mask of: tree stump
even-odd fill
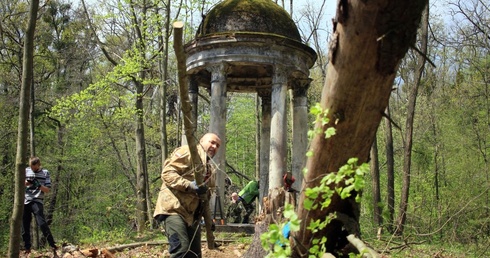
[[[296,210],[296,192],[287,192],[282,188],[276,188],[269,191],[268,196],[263,198],[263,202],[262,209],[259,214],[255,219],[255,232],[253,238],[252,244],[243,257],[264,257],[268,254],[261,246],[260,236],[265,232],[269,231],[269,225],[272,223],[278,224],[284,222],[283,211],[286,203],[292,204]]]

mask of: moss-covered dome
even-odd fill
[[[295,24],[288,13],[282,8],[271,0],[225,0],[214,7],[205,17],[200,27],[197,37],[233,32],[263,33],[280,35],[297,41],[301,41],[301,37]]]

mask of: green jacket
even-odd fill
[[[253,180],[252,180],[240,191],[238,195],[243,199],[246,204],[249,204],[254,201],[254,200],[259,194],[259,186],[257,181]]]

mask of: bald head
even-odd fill
[[[238,194],[235,192],[233,192],[231,196],[232,197],[232,201],[235,202],[238,200]]]
[[[200,139],[200,143],[203,148],[206,152],[209,157],[214,157],[218,150],[221,144],[221,140],[218,135],[217,135],[213,133],[207,133]]]

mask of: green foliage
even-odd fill
[[[315,126],[313,130],[309,130],[308,133],[308,137],[310,140],[317,134],[325,134],[325,139],[329,138],[334,135],[336,134],[335,128],[331,127],[324,129],[324,126],[328,124],[330,120],[328,116],[328,109],[323,109],[320,104],[321,103],[316,103],[315,105],[310,108],[310,114],[312,114],[315,118],[313,125]],[[308,151],[307,156],[311,156],[312,154],[313,153],[309,152]]]
[[[230,94],[227,111],[226,140],[226,153],[227,162],[233,166],[237,170],[251,178],[255,177],[256,158],[255,149],[255,138],[256,132],[255,123],[256,119],[255,104],[255,100],[253,95],[245,94]]]
[[[294,207],[290,204],[286,204],[283,215],[286,221],[282,223],[278,224],[271,223],[269,226],[269,230],[260,236],[262,248],[269,253],[266,257],[270,257],[283,258],[290,257],[291,253],[291,247],[288,239],[286,239],[283,233],[285,226],[289,223],[290,232],[295,232],[299,230],[300,225],[300,221],[297,215],[294,211]]]
[[[36,151],[57,184],[56,203],[54,207],[52,229],[56,239],[76,243],[102,240],[110,235],[131,235],[134,216],[134,117],[138,112],[133,105],[135,97],[143,97],[145,109],[144,116],[152,197],[158,193],[161,161],[158,93],[154,90],[161,84],[158,60],[163,52],[159,44],[164,19],[161,2],[153,2],[143,23],[143,2],[134,2],[145,43],[136,47],[137,37],[129,15],[128,0],[111,6],[102,1],[87,7],[95,33],[89,27],[84,10],[63,1],[50,1],[40,12],[37,28],[34,79],[36,103],[34,117]],[[432,15],[431,24],[436,40],[429,39],[429,58],[437,64],[436,68],[426,66],[418,98],[413,135],[410,200],[407,212],[406,237],[415,242],[426,242],[433,246],[411,245],[410,251],[391,252],[394,257],[427,257],[439,254],[456,257],[470,256],[487,257],[490,231],[488,186],[490,182],[489,144],[490,140],[488,68],[490,64],[487,40],[467,19],[458,21],[458,30],[450,30],[448,22]],[[20,1],[5,1],[0,7],[2,22],[0,49],[0,155],[0,225],[9,225],[12,207],[14,170],[22,47],[28,3]],[[309,209],[320,209],[328,206],[331,194],[348,197],[352,192],[365,186],[360,219],[363,238],[378,246],[377,250],[391,249],[384,240],[377,242],[374,235],[378,226],[373,221],[372,187],[369,173],[364,181],[347,171],[365,170],[353,163],[345,168],[346,172],[339,171],[328,178],[331,184],[349,182],[341,187],[328,187],[325,180],[321,186],[305,190],[311,198],[303,204]],[[229,161],[240,171],[252,176],[255,168],[253,97],[231,96],[228,104],[227,145]],[[407,109],[406,102],[416,68],[416,53],[411,51],[400,66],[394,93],[390,101],[391,119],[399,126],[404,124]],[[334,129],[325,127],[333,123],[319,104],[325,74],[316,63],[309,76],[314,79],[308,91],[308,101],[312,108],[313,130],[308,133],[310,139],[319,133],[328,138],[336,133]],[[185,42],[193,38],[203,10],[209,9],[215,2],[193,1],[183,3],[171,2],[173,12],[181,7],[185,17],[172,13],[172,18],[185,20]],[[395,168],[395,201],[400,195],[406,130],[394,128],[393,132]],[[386,185],[385,163],[386,128],[382,123],[378,130],[381,195],[385,197]],[[171,117],[167,124],[170,149],[180,144],[178,118]],[[199,133],[207,131],[210,119],[208,105],[202,96],[199,102]],[[169,92],[174,91],[175,69],[170,49]],[[0,249],[7,247],[9,226],[0,227]],[[390,226],[387,199],[381,199],[384,227]],[[334,215],[326,219],[313,221],[309,225],[312,230],[321,230]],[[115,67],[106,58],[100,49],[101,45],[120,64]],[[136,96],[134,81],[145,85],[145,94]],[[473,24],[487,24],[488,12],[481,12],[481,20]],[[321,252],[319,245],[325,239],[316,239],[313,253]],[[98,35],[103,44],[98,46],[93,35]],[[275,229],[279,240],[282,224]],[[140,71],[147,71],[145,78],[139,76]],[[382,237],[391,239],[396,237],[387,234]],[[54,190],[46,198],[53,198]],[[318,56],[328,59],[326,54]]]
[[[346,165],[342,166],[337,173],[330,173],[323,177],[319,185],[305,190],[305,194],[306,198],[304,202],[303,207],[307,210],[325,209],[330,205],[331,199],[334,194],[338,194],[343,199],[350,197],[353,191],[359,192],[364,188],[365,182],[364,178],[370,167],[366,163],[359,165],[357,163],[357,158],[350,158]],[[286,204],[283,215],[287,222],[276,224],[270,224],[268,232],[261,234],[261,242],[264,249],[269,252],[267,257],[289,257],[291,253],[291,248],[288,240],[284,238],[282,233],[286,224],[289,222],[291,232],[298,231],[300,226],[300,220],[290,204]],[[312,219],[307,227],[307,229],[314,233],[322,230],[335,218],[335,214],[330,214],[325,218]],[[324,245],[327,241],[326,236],[318,239],[312,239],[312,246],[309,250],[309,257],[321,257],[326,251]],[[356,197],[356,202],[361,200]]]
[[[125,228],[113,228],[105,230],[103,229],[93,228],[85,226],[81,226],[79,232],[81,236],[86,236],[80,240],[80,244],[86,244],[97,243],[98,245],[106,243],[113,243],[111,242],[123,243],[127,239],[129,231]]]
[[[333,195],[338,194],[342,199],[349,198],[353,192],[358,193],[364,189],[365,183],[365,176],[369,171],[369,165],[366,163],[358,165],[358,158],[350,158],[346,165],[342,166],[339,171],[326,174],[317,186],[305,189],[305,198],[302,206],[308,211],[325,209],[330,205]],[[288,240],[284,238],[282,233],[285,225],[289,222],[291,232],[299,231],[300,221],[292,206],[287,204],[283,213],[287,221],[278,225],[276,224],[270,224],[269,231],[261,235],[261,242],[264,249],[269,252],[267,257],[289,257],[291,253],[291,248]],[[316,135],[320,135],[324,134],[326,139],[335,135],[335,129],[330,127],[325,129],[324,127],[329,123],[328,110],[324,110],[318,103],[310,109],[310,113],[316,117],[314,124],[317,125],[314,129],[308,132],[310,140]],[[335,214],[333,213],[324,218],[312,219],[306,229],[314,233],[321,231],[335,218]],[[324,236],[318,239],[312,239],[312,245],[309,250],[309,257],[320,257],[326,252],[325,245],[327,238]],[[356,194],[356,201],[360,203],[360,195]],[[313,155],[312,151],[308,151],[307,156]]]
[[[312,188],[307,188],[305,192],[306,200],[305,198],[304,207],[307,210],[314,210],[318,209],[322,210],[330,206],[332,195],[337,194],[343,199],[350,197],[353,191],[359,193],[364,188],[365,182],[364,176],[369,172],[369,165],[365,163],[360,165],[357,164],[358,158],[352,158],[348,160],[347,164],[341,167],[337,173],[330,173],[323,177],[319,185]],[[331,214],[324,219],[311,220],[309,225],[306,228],[314,233],[322,230],[335,218],[335,214]],[[325,252],[324,245],[327,240],[324,236],[320,239],[313,239],[312,241],[313,245],[309,251],[314,257],[319,257]],[[360,201],[359,195],[356,195],[356,201]]]
[[[325,139],[329,138],[334,135],[335,135],[336,131],[335,127],[330,127],[324,128],[330,121],[329,117],[328,116],[328,109],[323,109],[320,104],[321,103],[316,103],[315,105],[310,108],[310,114],[314,116],[315,118],[314,122],[312,123],[314,127],[313,129],[308,131],[307,136],[308,134],[308,139],[311,141],[315,135],[319,134],[323,134],[325,135]],[[308,157],[314,156],[312,150],[308,150],[306,154],[307,158]],[[306,174],[306,169],[302,172]]]

